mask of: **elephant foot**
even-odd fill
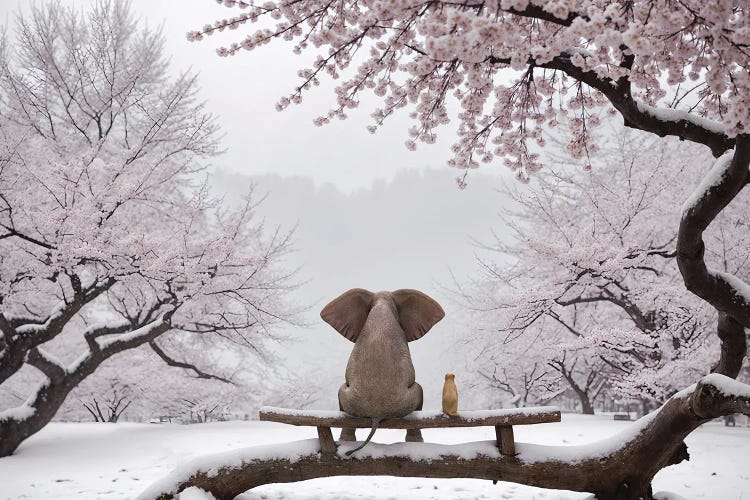
[[[407,429],[405,440],[405,442],[424,442],[424,440],[420,429]]]
[[[356,441],[356,437],[355,430],[354,428],[342,428],[341,431],[340,438],[339,436],[339,441]]]

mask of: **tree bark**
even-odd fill
[[[96,299],[113,286],[114,280],[110,279],[97,283],[85,289],[80,288],[80,281],[77,276],[71,276],[71,285],[75,291],[73,298],[60,309],[51,313],[47,318],[39,319],[26,318],[22,319],[8,319],[0,313],[0,328],[5,338],[5,347],[0,354],[0,384],[20,370],[24,363],[27,352],[51,340],[61,333],[66,324],[85,306]],[[22,328],[33,330],[19,333]]]
[[[736,284],[738,278],[708,268],[704,259],[705,249],[703,233],[721,212],[734,199],[750,180],[750,136],[745,135],[737,137],[735,150],[730,159],[719,158],[708,175],[716,180],[701,191],[697,191],[690,197],[691,203],[684,208],[678,232],[677,249],[677,263],[687,289],[713,306],[720,314],[720,328],[722,324],[722,316],[727,316],[743,327],[750,328],[750,297],[746,297]]]
[[[577,394],[581,402],[582,408],[581,413],[587,415],[594,415],[594,409],[592,404],[587,394],[581,392]]]
[[[146,343],[170,329],[169,319],[173,313],[166,313],[163,318],[143,327],[142,335],[127,337],[123,340],[116,340],[99,349],[94,341],[88,343],[91,351],[73,367],[67,370],[48,359],[35,348],[27,354],[26,361],[42,371],[47,376],[47,380],[41,384],[25,404],[20,407],[0,413],[0,457],[11,455],[23,441],[40,430],[50,422],[71,391],[87,377],[93,373],[100,364],[113,355]]]
[[[247,448],[241,461],[235,451],[227,455],[225,467],[217,466],[217,457],[210,457],[211,472],[205,472],[206,467],[200,459],[152,486],[140,496],[140,500],[171,499],[184,489],[195,485],[221,499],[230,499],[250,489],[263,484],[292,482],[321,477],[348,475],[386,475],[406,477],[471,478],[517,482],[534,486],[594,493],[599,500],[631,500],[652,498],[651,480],[660,469],[689,458],[683,438],[704,423],[719,416],[739,412],[750,416],[750,386],[736,382],[722,375],[713,374],[703,378],[698,384],[675,395],[656,412],[636,422],[621,434],[622,442],[619,448],[611,450],[611,437],[598,453],[596,444],[565,447],[546,447],[547,458],[539,460],[540,447],[517,443],[518,456],[508,457],[479,455],[469,460],[451,453],[449,444],[439,460],[425,461],[378,452],[378,458],[367,457],[360,459],[322,456],[319,452],[293,459],[254,459],[253,448]],[[263,447],[262,455],[268,456],[268,447]],[[535,461],[530,459],[531,453],[538,457]]]

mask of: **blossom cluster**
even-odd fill
[[[294,51],[318,50],[318,56],[312,67],[300,72],[301,82],[279,105],[279,110],[294,102],[324,74],[338,79],[352,65],[358,51],[367,53],[336,87],[337,106],[315,121],[319,126],[355,107],[363,90],[369,90],[381,98],[381,105],[373,114],[372,132],[399,108],[409,107],[415,124],[405,145],[414,150],[417,142],[434,143],[437,128],[450,120],[453,101],[458,104],[459,131],[450,165],[467,170],[499,157],[523,179],[541,167],[537,151],[544,146],[542,130],[564,119],[573,120],[568,152],[577,157],[587,157],[595,151],[589,133],[596,124],[594,108],[608,103],[601,89],[617,87],[630,102],[655,107],[680,107],[689,119],[701,125],[700,117],[713,121],[712,127],[730,138],[750,128],[750,54],[750,9],[736,1],[668,0],[607,1],[603,0],[517,0],[452,2],[411,0],[367,0],[363,1],[285,0],[257,2],[219,1],[224,6],[244,9],[240,16],[217,21],[187,35],[190,40],[248,23],[263,22],[263,27],[218,52],[224,56],[255,48],[277,37],[294,42]],[[581,83],[580,72],[590,75],[588,83]]]

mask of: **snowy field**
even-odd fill
[[[200,455],[243,447],[317,437],[315,429],[263,422],[227,422],[197,425],[159,424],[52,424],[23,444],[14,456],[0,459],[0,499],[126,499],[134,497],[154,481],[162,477],[179,464]],[[263,486],[240,496],[241,500],[278,499],[355,499],[388,500],[434,499],[449,500],[474,499],[528,499],[551,500],[592,498],[586,494],[538,489],[510,483],[493,484],[485,480],[372,477],[334,477],[295,483]],[[691,461],[664,470],[655,478],[654,491],[669,491],[688,499],[750,500],[750,427],[725,427],[720,422],[710,422],[687,439]],[[624,428],[630,423],[612,421],[611,417],[564,414],[562,423],[515,427],[517,441],[544,444],[579,444],[608,436]],[[494,439],[494,429],[488,428],[429,429],[423,430],[425,441],[449,443]],[[401,441],[404,431],[379,430],[374,439],[379,442]],[[363,440],[366,430],[359,430],[358,437]],[[193,495],[183,494],[183,500]]]

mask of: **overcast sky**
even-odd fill
[[[199,43],[188,43],[184,34],[218,18],[235,15],[235,11],[219,6],[215,0],[133,0],[133,9],[153,26],[163,25],[173,72],[191,68],[199,72],[203,97],[224,131],[225,154],[216,161],[214,187],[231,200],[256,183],[260,192],[270,193],[261,210],[270,224],[297,228],[294,263],[302,266],[301,278],[307,281],[295,299],[313,306],[308,317],[311,327],[291,333],[301,340],[290,355],[290,365],[305,357],[341,379],[351,344],[316,317],[320,307],[350,287],[361,287],[376,291],[416,287],[440,300],[449,316],[428,335],[411,345],[417,374],[428,394],[425,407],[438,407],[444,371],[455,370],[450,355],[443,356],[455,327],[450,321],[455,308],[444,300],[437,285],[450,283],[450,271],[461,277],[476,270],[472,238],[488,241],[490,228],[500,225],[496,214],[503,199],[496,191],[503,182],[513,182],[502,165],[489,166],[470,176],[468,189],[459,191],[453,179],[462,172],[446,166],[453,131],[446,129],[437,144],[410,152],[403,147],[409,122],[402,114],[373,136],[366,131],[374,101],[366,102],[347,120],[318,128],[311,121],[333,104],[333,84],[326,80],[301,103],[279,114],[273,107],[277,100],[295,86],[297,70],[305,58],[291,54],[290,45],[279,42],[227,59],[217,57],[215,47],[243,38],[243,30],[226,32]],[[0,19],[11,22],[18,7],[28,8],[29,1],[0,0]],[[91,0],[74,0],[77,5],[89,5]],[[329,402],[334,401],[336,387],[332,387]]]

